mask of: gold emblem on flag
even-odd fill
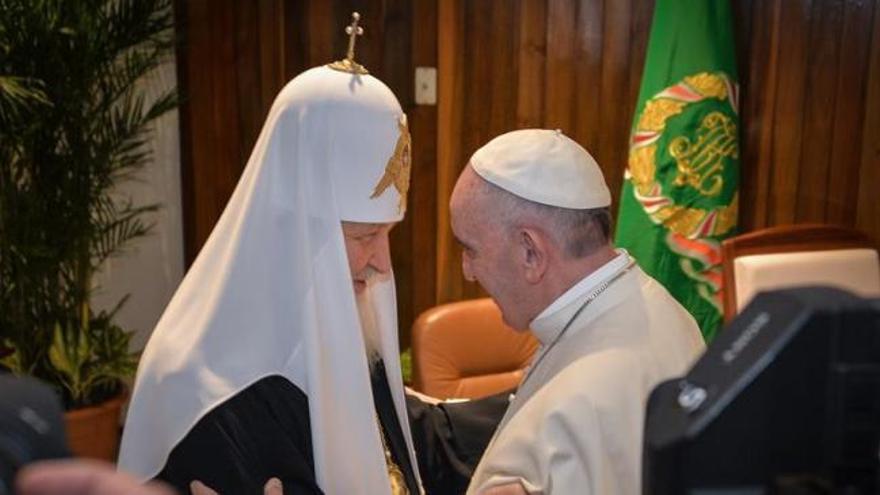
[[[626,177],[632,181],[636,198],[654,223],[662,224],[673,232],[691,239],[707,236],[724,235],[735,226],[738,207],[738,193],[734,193],[728,204],[708,208],[678,205],[657,176],[657,163],[658,141],[665,132],[669,119],[682,113],[691,104],[714,99],[729,104],[735,114],[737,107],[735,85],[725,74],[705,72],[686,77],[680,82],[663,90],[647,101],[632,136]],[[667,151],[675,161],[676,175],[669,186],[676,187],[690,186],[703,196],[714,197],[720,195],[724,186],[723,167],[725,158],[738,158],[737,127],[734,119],[720,111],[713,111],[704,116],[693,136],[677,136],[670,140]]]
[[[737,223],[738,195],[735,175],[725,173],[725,167],[733,165],[738,158],[737,129],[738,92],[736,83],[724,72],[703,72],[686,77],[649,98],[638,117],[631,137],[629,159],[625,177],[633,185],[633,195],[651,221],[666,230],[664,241],[669,250],[678,256],[677,263],[683,274],[694,282],[696,294],[719,311],[722,291],[720,237],[731,233]]]
[[[676,161],[678,172],[673,184],[677,186],[689,185],[703,194],[711,197],[718,196],[721,192],[723,184],[723,160],[728,157],[738,158],[737,135],[736,125],[729,116],[717,111],[705,116],[696,132],[696,138],[693,142],[687,136],[679,136],[673,139],[669,146],[669,152]]]

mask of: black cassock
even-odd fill
[[[157,478],[171,484],[184,494],[188,494],[190,481],[198,479],[221,494],[262,494],[264,484],[272,477],[281,478],[285,495],[323,493],[316,483],[311,441],[308,398],[297,386],[281,376],[269,376],[258,381],[215,408],[200,420],[172,451],[167,462]],[[412,433],[424,488],[429,495],[464,493],[472,473],[507,406],[507,392],[481,400],[432,406],[407,395],[407,405]],[[371,376],[375,409],[386,435],[386,442],[395,462],[402,469],[411,494],[418,494],[415,479],[385,373],[384,364],[380,361],[374,366]]]

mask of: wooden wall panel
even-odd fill
[[[751,165],[742,167],[740,185],[740,222],[750,218],[753,229],[767,226],[767,209],[770,191],[770,177],[768,173],[757,173],[772,170],[771,156],[774,145],[771,132],[764,132],[776,102],[778,87],[774,84],[749,84],[763,77],[773,82],[777,77],[779,34],[772,21],[779,16],[779,3],[756,0],[751,3],[742,2],[734,4],[734,15],[737,25],[734,32],[737,37],[737,51],[741,91],[741,122],[740,135],[742,142],[751,143],[740,150],[741,163]],[[760,47],[762,56],[751,58],[746,55],[755,51]]]
[[[825,217],[824,222],[854,226],[856,217],[858,186],[858,165],[860,161],[862,132],[865,119],[865,99],[870,49],[869,43],[872,38],[874,12],[878,7],[868,2],[845,2],[836,69],[835,105],[831,148],[828,167],[829,171]],[[875,242],[880,240],[880,236],[874,235]]]
[[[801,222],[821,222],[824,218],[825,203],[823,199],[827,194],[829,166],[834,118],[827,118],[834,115],[835,97],[837,82],[837,72],[827,69],[836,65],[842,26],[842,5],[815,3],[812,7],[809,29],[810,36],[806,39],[805,48],[810,56],[803,75],[796,83],[804,87],[802,102],[797,102],[803,106],[803,126],[799,143],[800,163],[791,160],[792,169],[801,169],[801,173],[796,174],[797,181],[792,181],[795,188],[792,204],[795,220]]]
[[[517,78],[516,127],[521,128],[543,127],[545,107],[545,87],[544,74],[547,66],[546,53],[547,40],[546,27],[547,5],[545,0],[524,0],[519,5],[517,16],[520,24],[516,30]]]
[[[872,236],[875,242],[880,242],[880,198],[877,193],[880,188],[880,5],[875,4],[869,58],[866,81],[866,92],[864,98],[865,117],[861,135],[862,139],[861,156],[859,160],[858,192],[856,205],[856,227]]]
[[[643,66],[643,60],[630,60],[631,32],[642,31],[649,31],[651,18],[639,19],[647,24],[640,26],[633,26],[632,5],[640,1],[605,1],[604,22],[602,34],[603,41],[602,74],[600,85],[600,105],[598,115],[588,109],[579,119],[599,119],[599,146],[591,151],[601,166],[609,187],[613,191],[614,205],[618,204],[617,198],[620,191],[627,159],[628,142],[632,119],[631,114],[635,104],[635,97],[627,90],[631,86],[638,86],[641,70],[636,73],[629,71],[631,65]],[[612,210],[616,212],[616,205]]]
[[[284,40],[283,3],[271,0],[247,3],[232,0],[188,1],[179,0],[175,9],[180,40],[178,51],[178,73],[181,96],[182,177],[185,253],[187,265],[191,263],[219,217],[240,176],[273,99],[285,82],[285,65],[282,47]]]
[[[576,89],[574,93],[574,122],[569,134],[577,141],[594,150],[598,148],[601,125],[596,119],[584,118],[591,113],[595,113],[602,106],[601,86],[592,83],[601,80],[604,55],[602,48],[603,14],[603,5],[599,2],[579,2],[577,6],[576,26],[581,26],[574,34],[574,58],[580,62],[574,65],[573,82]]]
[[[743,94],[742,143],[742,195],[740,226],[742,231],[789,223],[821,222],[861,228],[876,242],[880,241],[878,223],[867,220],[877,215],[865,189],[877,189],[880,163],[876,149],[864,140],[871,140],[872,117],[880,111],[875,89],[880,83],[872,64],[878,50],[877,1],[849,2],[843,0],[799,1],[734,1]]]
[[[438,209],[446,209],[446,204],[438,205],[436,192],[438,149],[438,107],[431,105],[413,105],[407,113],[412,121],[413,153],[413,170],[409,201],[410,207],[407,219],[410,226],[409,243],[395,244],[391,247],[396,254],[403,250],[411,250],[411,274],[408,281],[398,277],[399,293],[409,292],[412,296],[409,304],[399,303],[402,342],[406,344],[409,340],[408,329],[418,314],[436,304],[436,263],[437,255]],[[423,0],[413,3],[412,18],[414,24],[412,34],[412,66],[417,67],[436,67],[438,63],[436,20],[438,16],[438,0]]]
[[[463,146],[463,119],[464,105],[458,104],[465,96],[464,61],[465,17],[464,0],[443,0],[438,3],[438,39],[437,58],[438,62],[437,153],[436,195],[437,213],[437,251],[435,272],[435,301],[450,301],[462,294],[463,279],[446,268],[460,262],[460,252],[451,232],[448,210],[448,200],[459,172]]]
[[[575,0],[548,0],[547,5],[546,31],[547,41],[545,47],[546,52],[545,93],[545,111],[543,127],[550,128],[558,128],[570,135],[573,130],[573,117],[575,89],[573,80],[575,65],[574,51],[577,26],[577,5]],[[525,18],[525,22],[539,22],[544,19],[539,20]]]

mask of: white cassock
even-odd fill
[[[532,322],[531,329],[542,345],[476,470],[467,493],[477,494],[489,487],[518,482],[531,494],[641,494],[641,455],[645,404],[650,391],[660,381],[683,374],[705,348],[700,332],[693,318],[660,284],[645,274],[622,249],[618,256],[567,291]],[[585,301],[592,297],[592,301],[578,314]]]

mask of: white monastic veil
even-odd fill
[[[158,474],[172,449],[205,414],[246,387],[269,375],[282,374],[308,395],[317,484],[328,494],[388,494],[390,487],[374,411],[367,360],[339,221],[390,222],[402,219],[400,196],[394,185],[370,200],[402,133],[398,122],[406,122],[398,101],[386,86],[369,75],[355,75],[322,67],[306,71],[288,84],[276,99],[245,170],[221,218],[159,322],[141,359],[122,441],[119,467],[145,480]],[[409,450],[411,462],[418,476],[404,402],[398,352],[394,277],[373,277],[364,299],[372,300],[375,322],[382,337],[381,348],[398,416]]]

